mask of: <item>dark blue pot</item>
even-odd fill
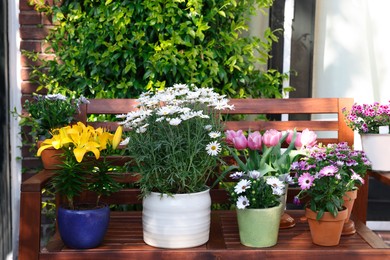
[[[104,207],[95,209],[77,210],[71,210],[60,207],[59,206],[57,219],[59,231],[64,244],[68,247],[76,249],[84,249],[97,247],[102,242],[108,227],[110,216],[110,210],[107,205]]]

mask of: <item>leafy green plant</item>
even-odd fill
[[[257,8],[268,8],[273,4],[273,0],[214,0],[210,1],[194,0],[189,1],[179,0],[126,0],[118,1],[74,0],[54,1],[53,6],[43,5],[41,1],[35,0],[37,9],[53,16],[54,27],[46,39],[51,47],[45,51],[55,53],[56,57],[52,60],[44,60],[36,53],[23,52],[31,59],[40,61],[42,65],[33,69],[32,75],[40,84],[39,89],[46,88],[50,92],[71,93],[88,97],[136,97],[145,90],[158,89],[180,82],[193,83],[201,87],[213,87],[217,92],[233,97],[281,97],[282,80],[287,76],[274,70],[264,71],[259,69],[270,57],[268,53],[277,37],[269,28],[264,32],[264,41],[258,37],[242,36],[248,29],[248,21]]]

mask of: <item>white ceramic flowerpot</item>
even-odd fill
[[[368,158],[372,164],[372,170],[377,171],[390,171],[390,161],[389,157],[390,151],[390,134],[362,134],[361,137],[362,147]]]
[[[209,190],[197,193],[183,194],[176,194],[172,196],[163,195],[159,193],[152,193],[144,198],[143,203],[142,222],[143,220],[143,237],[146,244],[153,246],[163,248],[186,248],[199,246],[207,242],[209,238],[211,205],[211,200]]]

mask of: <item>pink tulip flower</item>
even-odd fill
[[[297,133],[294,145],[296,149],[300,149],[302,146],[301,140],[302,134],[301,132],[297,132]]]
[[[262,137],[259,131],[255,131],[255,132],[249,134],[248,137],[248,147],[252,150],[261,150],[262,144]]]
[[[262,140],[264,144],[268,147],[276,146],[279,142],[282,137],[282,132],[280,132],[274,129],[270,129],[272,130],[267,130],[263,135],[263,136]]]
[[[295,146],[298,148],[296,149],[305,148],[309,148],[314,146],[317,142],[317,136],[314,131],[310,131],[309,129],[306,129],[302,131],[300,138],[300,144],[299,148],[297,147],[297,143]],[[298,138],[297,139],[298,141]]]
[[[290,144],[291,143],[294,132],[295,131],[289,130],[288,130],[284,133],[288,133],[288,137],[287,135],[286,140],[287,144]]]
[[[233,130],[226,130],[225,134],[226,136],[226,142],[229,144],[233,144],[233,139],[237,136],[243,135],[242,134],[242,130],[235,131]]]
[[[233,143],[234,147],[238,150],[243,150],[247,148],[248,144],[247,138],[246,138],[244,134],[243,135],[241,131],[241,135],[238,135],[233,138]]]

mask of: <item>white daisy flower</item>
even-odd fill
[[[221,146],[218,142],[214,141],[215,142],[211,142],[206,146],[206,150],[209,155],[214,156],[218,155],[218,154],[221,150]]]
[[[169,122],[169,124],[175,126],[179,125],[182,121],[180,118],[172,118]]]
[[[239,196],[237,200],[236,207],[239,209],[244,209],[250,205],[248,198],[244,196]]]
[[[221,132],[217,131],[212,131],[214,132],[211,132],[208,134],[210,138],[217,138],[221,136]]]
[[[124,146],[128,144],[130,140],[130,137],[127,137],[127,138],[122,141],[121,141],[119,145]]]
[[[212,129],[212,125],[207,125],[203,127],[205,128],[204,129],[208,131],[211,131]]]
[[[245,191],[246,191],[249,187],[250,189],[251,181],[244,179],[243,179],[239,181],[236,185],[234,189],[234,191],[238,194],[240,194]]]

